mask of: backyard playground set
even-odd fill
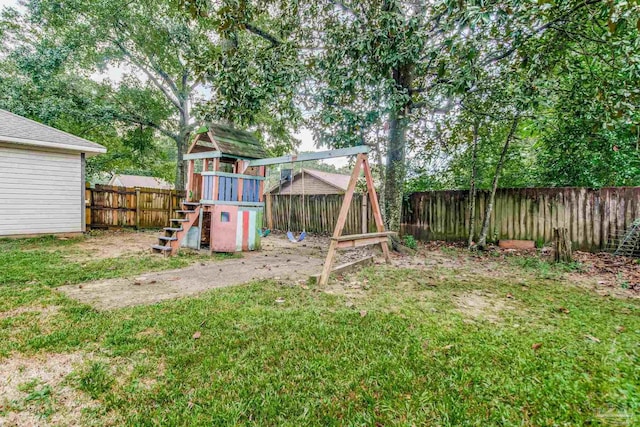
[[[389,262],[388,238],[394,233],[385,230],[367,154],[370,147],[360,146],[296,155],[269,157],[256,138],[249,133],[217,124],[212,124],[199,129],[184,158],[188,163],[188,176],[186,188],[187,199],[182,202],[182,209],[176,212],[179,218],[172,218],[170,226],[165,228],[158,244],[151,246],[154,252],[170,255],[177,253],[181,247],[197,249],[208,247],[210,252],[235,252],[260,250],[260,238],[264,234],[262,223],[265,205],[264,198],[264,187],[267,166],[350,156],[356,155],[356,160],[331,239],[319,282],[322,286],[328,283],[337,250],[380,244],[385,260]],[[361,173],[363,172],[376,226],[376,232],[350,235],[342,235],[349,208]],[[296,237],[291,230],[287,230],[287,238],[293,245],[303,241],[306,235],[305,229]]]

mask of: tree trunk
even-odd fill
[[[491,194],[484,213],[483,223],[477,246],[480,249],[484,250],[486,247],[486,242],[492,210],[499,179],[510,143],[516,132],[519,120],[517,115],[513,120],[509,133],[504,144],[498,164],[497,164],[492,186]]]
[[[380,181],[380,187],[377,193],[378,197],[378,202],[381,210],[381,214],[383,218],[387,218],[385,208],[386,210],[385,193],[385,170],[383,160],[383,154],[378,133],[375,140],[375,157],[376,163],[378,167],[378,178]]]
[[[386,225],[389,231],[400,231],[404,185],[406,169],[405,165],[406,157],[406,134],[408,126],[408,116],[411,107],[410,100],[403,105],[396,105],[390,114],[386,170],[385,172],[384,199],[385,205]],[[411,81],[412,73],[410,67],[400,67],[393,70],[393,77],[399,91],[408,91],[411,87]]]
[[[177,154],[176,174],[175,183],[175,188],[178,190],[184,190],[186,185],[187,161],[184,160],[184,155],[189,145],[189,139],[190,135],[189,128],[190,114],[188,98],[186,96],[180,100],[181,108],[178,135],[176,140]]]
[[[472,166],[470,182],[469,199],[469,203],[468,207],[469,211],[469,225],[468,248],[471,249],[473,245],[473,240],[475,233],[475,201],[476,197],[477,159],[478,133],[478,123],[476,120],[473,125],[472,159]]]
[[[175,185],[176,190],[185,190],[186,183],[186,179],[187,163],[184,159],[184,153],[186,149],[186,142],[184,138],[180,138],[176,140],[177,156],[176,170]]]
[[[384,197],[387,228],[393,231],[399,231],[400,227],[402,210],[403,188],[405,172],[405,140],[407,123],[405,118],[399,117],[396,111],[391,114],[387,157],[387,161],[385,175]]]
[[[555,262],[569,263],[573,261],[572,252],[572,244],[567,228],[554,228],[553,232],[554,236],[554,258]]]

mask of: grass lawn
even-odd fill
[[[64,257],[76,240],[41,239],[0,240],[0,425],[9,423],[112,425],[471,425],[475,426],[640,425],[640,304],[639,300],[605,297],[567,282],[564,271],[532,259],[469,260],[469,255],[453,250],[427,252],[408,268],[373,266],[323,289],[268,281],[208,292],[199,297],[105,312],[74,302],[54,290],[60,285],[184,266],[203,258],[192,254],[166,259],[144,255],[77,262]],[[432,256],[449,263],[427,265]]]

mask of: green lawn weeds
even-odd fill
[[[258,281],[243,286],[214,290],[199,297],[104,312],[80,304],[55,291],[57,286],[168,268],[178,268],[203,259],[200,255],[187,254],[168,259],[148,255],[70,263],[64,255],[78,240],[40,239],[0,240],[0,365],[18,358],[33,362],[32,371],[52,369],[46,362],[60,355],[74,355],[57,382],[25,377],[8,400],[0,397],[0,419],[30,415],[44,424],[56,422],[63,413],[69,423],[92,425],[403,425],[485,426],[640,425],[640,304],[634,299],[606,298],[562,280],[565,270],[533,260],[502,261],[501,275],[478,274],[465,266],[445,267],[398,268],[376,265],[346,277],[328,290],[273,281]],[[85,405],[71,409],[63,397],[72,390]],[[438,256],[463,257],[461,253],[449,250]]]

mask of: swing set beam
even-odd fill
[[[343,157],[367,153],[370,151],[370,147],[365,145],[360,145],[360,146],[322,151],[310,153],[305,153],[269,158],[250,160],[248,165],[249,167],[258,166],[264,166],[280,164],[318,160]]]
[[[331,240],[324,266],[318,282],[321,287],[328,283],[337,250],[356,247],[380,244],[386,262],[390,264],[388,238],[396,233],[386,231],[384,226],[372,175],[367,155],[370,149],[367,145],[302,154],[252,160],[247,163],[249,167],[273,165],[350,156],[357,155],[356,160],[344,198]],[[353,235],[342,235],[357,182],[361,172],[364,172],[365,179],[367,186],[367,192],[365,196],[369,198],[376,226],[376,232]],[[267,201],[267,209],[270,210],[270,200],[268,196]],[[289,209],[289,222],[291,214],[291,203]]]

